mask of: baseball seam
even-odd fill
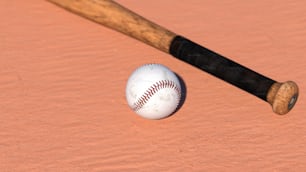
[[[152,85],[149,89],[147,89],[141,97],[135,102],[133,106],[133,110],[136,111],[140,110],[149,100],[150,98],[160,90],[164,88],[171,88],[175,90],[179,96],[178,97],[179,100],[181,94],[180,90],[174,81],[166,80],[161,80]]]

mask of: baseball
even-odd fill
[[[126,91],[126,97],[129,107],[139,115],[145,118],[150,119],[161,119],[166,117],[170,115],[175,111],[179,104],[181,96],[181,86],[179,80],[175,74],[171,70],[165,66],[160,64],[146,64],[141,66],[134,71],[129,78],[127,82]]]

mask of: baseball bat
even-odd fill
[[[136,39],[173,56],[185,62],[211,74],[237,87],[250,93],[267,102],[271,105],[274,112],[281,115],[289,112],[294,106],[298,97],[298,87],[296,83],[292,81],[282,82],[278,82],[271,79],[231,60],[194,42],[167,29],[155,23],[150,21],[117,3],[111,0],[47,0],[72,12],[98,23]]]

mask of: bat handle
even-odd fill
[[[189,40],[183,37],[177,36],[173,41],[170,48],[170,52],[173,56],[178,58],[211,74],[233,85],[258,97],[272,105],[273,111],[278,114],[285,114],[291,110],[295,104],[297,100],[298,96],[298,87],[293,81],[289,81],[284,83],[277,82],[258,73],[227,58],[212,51]]]
[[[267,100],[271,105],[274,112],[281,115],[288,113],[293,107],[295,104],[298,98],[298,91],[299,93],[298,87],[296,83],[292,81],[286,81],[288,82],[281,83],[275,82],[270,88],[267,95]]]

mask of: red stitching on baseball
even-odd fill
[[[168,80],[162,80],[160,81],[159,81],[154,84],[147,90],[145,92],[133,105],[133,110],[136,111],[137,111],[143,107],[155,93],[157,93],[160,89],[165,88],[172,88],[176,91],[180,98],[181,91],[180,93],[180,90],[175,83],[175,82]]]

